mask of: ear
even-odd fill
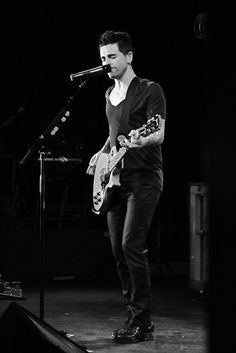
[[[131,51],[129,52],[128,52],[126,56],[127,60],[127,63],[130,64],[132,63],[133,59],[133,52]]]

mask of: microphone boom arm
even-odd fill
[[[70,80],[73,81],[83,78],[85,78],[91,76],[96,76],[107,73],[111,71],[111,67],[108,63],[107,65],[103,65],[87,70],[76,73],[70,75]]]
[[[49,137],[49,136],[53,137],[59,129],[58,125],[59,126],[66,121],[70,114],[69,108],[75,99],[79,94],[81,89],[84,87],[87,82],[87,80],[83,80],[79,85],[79,86],[75,93],[69,98],[67,102],[57,115],[51,122],[44,132],[39,136],[33,144],[25,155],[20,161],[20,165],[23,165],[29,157],[33,154],[35,150],[40,148],[44,143],[45,139]]]

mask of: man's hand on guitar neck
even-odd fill
[[[131,131],[129,134],[130,139],[122,138],[124,139],[119,139],[119,142],[122,147],[131,148],[140,148],[144,147],[148,145],[155,144],[159,139],[159,132],[157,131],[147,136],[140,136],[138,130],[131,130]]]
[[[129,139],[124,136],[119,136],[118,140],[121,146],[127,148],[140,148],[151,145],[162,144],[163,140],[164,140],[165,124],[165,120],[159,117],[158,121],[159,121],[158,129],[156,129],[156,131],[151,132],[148,134],[143,134],[143,131],[140,132],[140,129],[135,130],[131,130],[129,134],[128,133]]]

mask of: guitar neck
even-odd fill
[[[128,149],[124,147],[120,148],[119,150],[113,159],[110,160],[109,166],[108,168],[108,172],[112,172],[123,157],[126,153]]]

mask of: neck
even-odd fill
[[[132,67],[130,66],[128,66],[126,71],[122,77],[118,79],[115,79],[115,87],[119,90],[127,90],[128,87],[130,83],[136,75],[134,72]]]

